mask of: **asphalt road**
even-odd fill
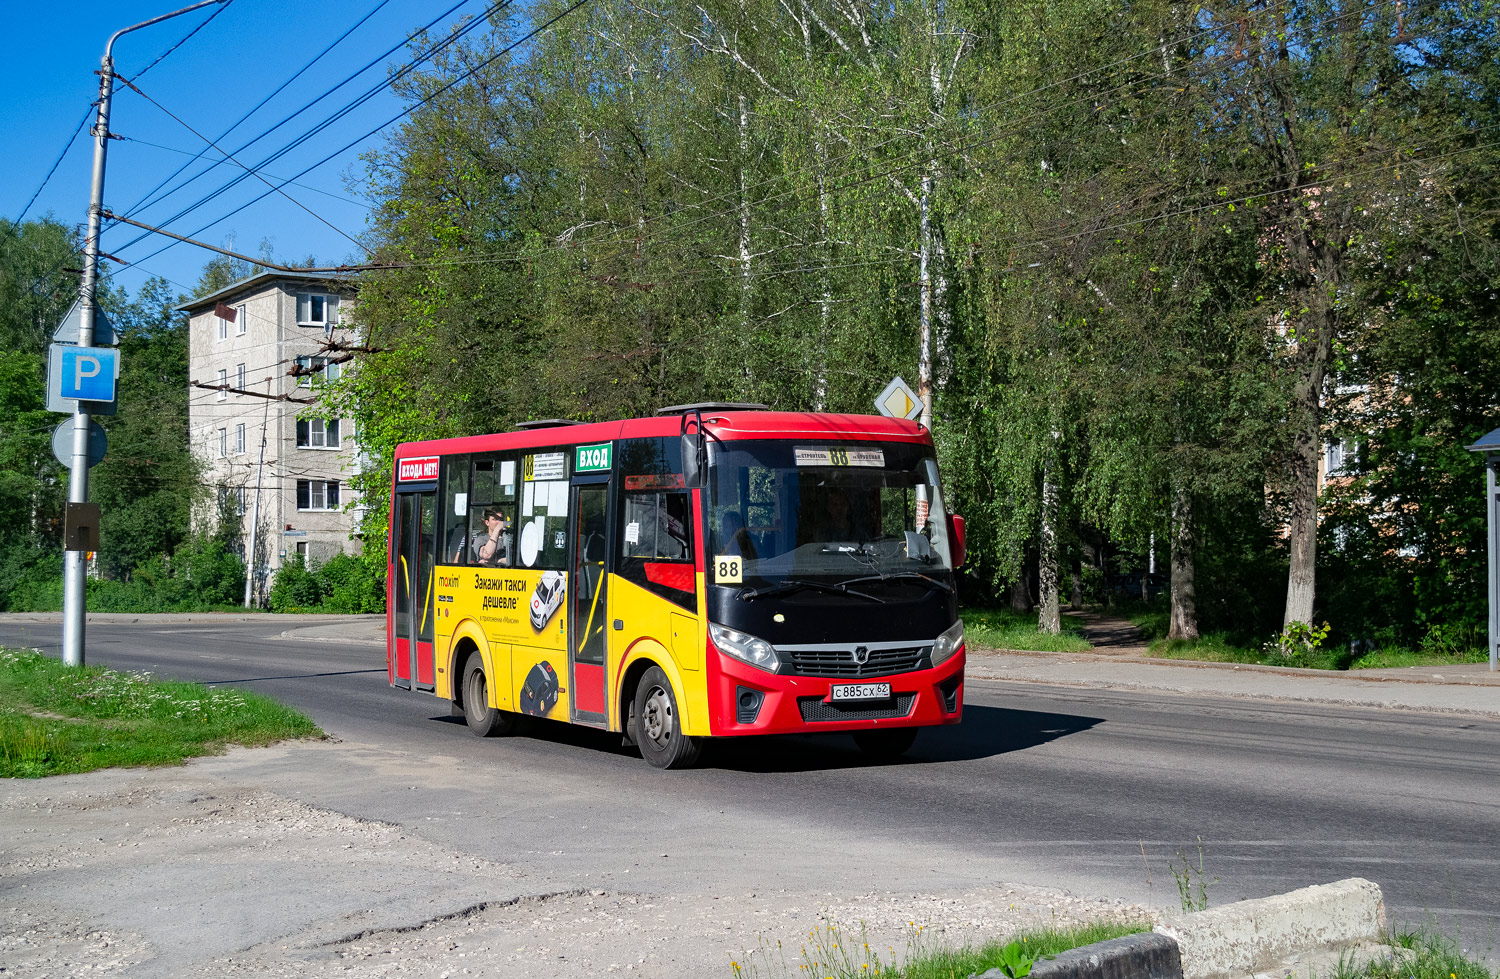
[[[285,626],[268,623],[90,625],[89,662],[254,689],[295,704],[335,737],[387,749],[412,761],[401,779],[267,771],[305,803],[399,824],[420,836],[490,859],[534,867],[537,873],[677,891],[708,886],[787,886],[829,892],[861,887],[960,888],[1002,881],[1063,887],[1082,895],[1176,907],[1179,885],[1204,885],[1212,905],[1358,875],[1378,881],[1397,925],[1434,925],[1491,956],[1500,939],[1500,722],[1456,716],[1078,689],[971,679],[963,725],[925,733],[906,762],[872,766],[841,736],[716,743],[698,770],[654,772],[613,736],[551,724],[510,739],[475,740],[440,701],[388,688],[380,648],[274,638]],[[0,644],[58,648],[57,626],[0,621]],[[423,772],[457,773],[430,791]]]

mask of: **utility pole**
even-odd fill
[[[108,40],[101,62],[99,98],[96,122],[92,132],[95,142],[80,302],[81,319],[78,346],[88,348],[93,344],[97,305],[96,297],[105,172],[113,79],[112,47],[122,35],[207,6],[228,2],[224,0],[204,0],[198,3],[115,32]],[[63,660],[69,666],[83,666],[85,657],[84,644],[86,612],[85,551],[68,549],[65,553],[64,572]],[[88,440],[91,418],[84,401],[75,408],[68,503],[85,503],[88,498]]]
[[[272,398],[271,393],[272,377],[266,377],[267,396],[263,418],[262,435],[257,471],[255,495],[247,555],[247,570],[243,604],[246,609],[251,608],[256,568],[257,533],[260,510],[260,498],[267,444],[267,434],[269,410]]]

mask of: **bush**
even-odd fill
[[[220,541],[198,537],[185,541],[173,555],[154,555],[123,580],[87,579],[87,604],[90,611],[139,613],[204,611],[238,607],[242,601],[245,572],[245,563]],[[0,556],[0,609],[11,611],[60,611],[63,603],[63,563],[61,553],[32,547],[12,549]]]
[[[338,554],[317,569],[317,574],[326,585],[328,597],[324,601],[324,611],[347,614],[379,613],[385,610],[384,582],[374,576],[364,560],[347,554]]]
[[[303,558],[299,555],[288,559],[276,575],[268,598],[271,611],[278,613],[292,613],[316,611],[323,601],[325,594],[321,581],[306,565]]]
[[[290,559],[275,576],[269,597],[271,611],[281,613],[312,612],[343,614],[366,614],[383,612],[385,608],[384,582],[377,579],[365,561],[352,555],[338,554],[322,564],[309,568],[300,556]]]

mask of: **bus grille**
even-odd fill
[[[855,720],[872,720],[905,717],[911,713],[915,698],[915,693],[896,693],[893,699],[895,703],[883,702],[859,704],[831,703],[816,697],[798,698],[798,705],[804,722],[825,722]]]
[[[900,674],[928,668],[931,645],[881,648],[873,645],[866,648],[868,657],[863,665],[856,661],[856,647],[838,648],[797,648],[777,647],[783,663],[781,672],[785,674],[816,677],[841,678],[862,678]]]

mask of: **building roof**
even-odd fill
[[[1473,444],[1466,447],[1469,451],[1493,453],[1500,452],[1500,429],[1496,429],[1481,438]]]
[[[280,280],[327,283],[350,287],[355,284],[353,279],[320,272],[284,271],[263,271],[203,296],[194,298],[173,307],[177,311],[190,312],[212,306],[229,296],[261,288],[275,281]]]

